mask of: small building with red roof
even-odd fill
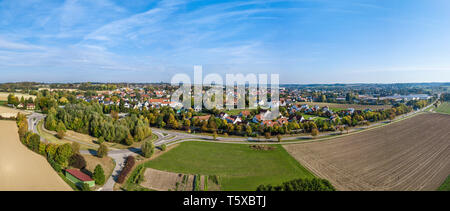
[[[95,186],[95,181],[88,175],[84,173],[78,169],[66,169],[65,171],[65,175],[67,179],[68,179],[75,184],[79,186],[81,186],[84,184],[88,184],[90,188],[91,187]]]

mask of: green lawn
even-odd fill
[[[311,118],[311,117],[315,120],[319,119],[326,120],[327,118],[314,115],[304,114],[302,114],[303,118],[307,119]]]
[[[444,182],[439,188],[438,191],[450,191],[450,176],[448,176],[446,180]]]
[[[445,102],[441,103],[435,111],[441,113],[443,113],[450,114],[450,103],[448,102]]]
[[[229,110],[223,111],[229,115],[238,115],[243,111],[247,110],[252,111],[252,109],[232,109],[234,110]],[[253,110],[255,110],[254,108]]]
[[[254,191],[260,184],[267,184],[278,185],[284,182],[297,178],[314,177],[311,173],[302,166],[293,158],[279,145],[270,145],[276,148],[270,151],[257,151],[250,148],[249,145],[199,142],[183,142],[177,147],[164,154],[152,161],[147,162],[145,166],[151,168],[179,173],[209,175],[218,175],[221,179],[221,189],[227,191],[236,191],[245,190]]]

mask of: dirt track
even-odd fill
[[[302,164],[320,177],[328,179],[338,190],[436,190],[450,173],[450,116],[441,114],[423,114],[412,118],[383,127],[344,137],[321,142],[290,145],[284,146],[288,152]]]
[[[28,191],[47,191],[51,190],[66,191],[72,190],[58,175],[47,162],[45,158],[29,150],[20,142],[17,131],[17,127],[15,121],[0,121],[0,191],[17,191],[21,190]]]

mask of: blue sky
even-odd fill
[[[450,81],[450,1],[444,0],[259,0],[238,1],[128,0],[124,1],[102,0],[0,0],[0,82],[31,81],[54,82],[75,82],[90,81],[113,82],[168,82],[175,73],[193,73],[193,65],[203,65],[204,73],[280,73],[280,83],[373,83]]]

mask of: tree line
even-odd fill
[[[89,104],[77,103],[79,104],[69,104],[62,108],[50,108],[45,123],[46,129],[58,132],[61,130],[71,130],[90,135],[108,142],[120,143],[128,145],[131,145],[135,142],[139,142],[147,138],[152,135],[149,120],[142,115],[131,114],[131,115],[120,119],[117,114],[115,115],[108,115],[103,113],[103,109],[101,105],[97,103]]]
[[[75,142],[71,144],[68,143],[59,145],[51,143],[47,144],[40,141],[40,135],[28,131],[28,122],[26,117],[24,114],[18,113],[16,120],[19,129],[18,131],[21,142],[27,147],[31,150],[45,157],[54,170],[58,173],[61,174],[64,169],[71,166],[76,168],[83,169],[87,166],[86,162],[84,158],[80,153],[80,145]],[[98,185],[103,185],[105,182],[105,178],[104,171],[101,165],[97,165],[95,169],[93,174],[93,178]],[[101,157],[106,156],[107,152],[107,148],[103,145],[101,145],[99,151],[98,156]],[[78,187],[84,190],[89,190],[82,187]],[[100,152],[101,148],[104,152]]]
[[[303,178],[299,179],[296,179],[291,181],[285,182],[281,185],[274,186],[270,185],[260,185],[257,189],[256,191],[336,191],[336,190],[329,181],[324,179],[316,178],[310,179]]]

